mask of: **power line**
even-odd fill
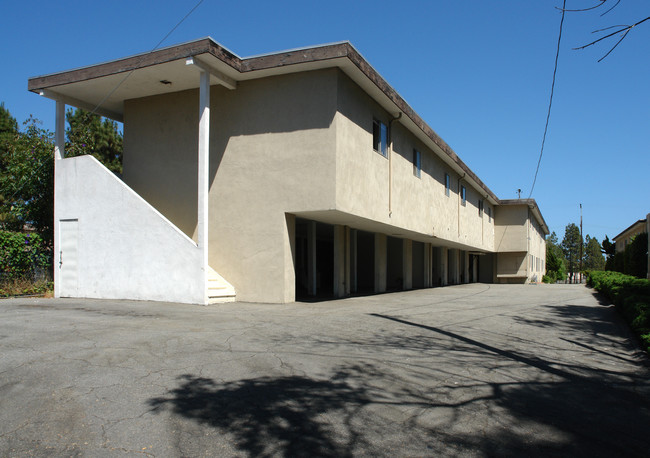
[[[204,0],[199,0],[196,5],[167,33],[147,54],[143,55],[135,66],[137,69],[137,67],[144,57],[150,54],[156,50],[186,19],[202,4]],[[135,68],[128,73],[127,73],[121,81],[108,93],[104,97],[91,112],[93,115],[109,97],[131,76],[135,70]]]
[[[544,147],[547,134],[553,98],[556,78],[562,33],[563,25],[565,14],[566,0],[563,1],[562,14],[560,24],[554,68],[552,82],[551,90],[548,107],[545,127],[543,137],[540,153],[535,173],[534,178],[528,198],[529,199],[531,198],[536,182],[537,177],[543,154]]]

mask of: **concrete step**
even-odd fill
[[[234,302],[236,299],[236,292],[233,286],[229,283],[213,269],[209,266],[208,277],[208,285],[207,289],[208,301],[209,304],[229,302]]]

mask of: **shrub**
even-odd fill
[[[39,269],[47,269],[50,263],[51,256],[41,236],[35,233],[27,234],[18,232],[0,231],[0,279],[5,281],[25,277],[32,278],[35,271]]]
[[[643,349],[650,353],[650,280],[638,278],[617,272],[607,271],[591,271],[588,276],[587,284],[607,296],[616,306],[637,336],[640,338]]]

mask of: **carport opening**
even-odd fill
[[[424,261],[424,252],[425,248],[424,243],[415,241],[412,244],[412,288],[417,289],[424,288],[425,282],[425,276],[424,272],[425,268]]]
[[[296,299],[333,298],[334,264],[334,236],[333,225],[297,218],[295,229],[295,244],[296,248],[295,263]]]
[[[432,252],[432,272],[431,285],[435,287],[441,286],[443,283],[442,257],[442,247],[433,247]]]
[[[403,289],[404,282],[403,255],[403,246],[404,244],[403,239],[388,236],[387,239],[387,279],[386,283],[387,291],[399,291]]]
[[[375,234],[359,230],[357,233],[356,243],[357,251],[357,261],[356,283],[357,287],[356,292],[362,294],[374,293],[375,261]]]

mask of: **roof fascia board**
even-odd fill
[[[60,85],[73,83],[106,76],[135,70],[146,67],[182,59],[196,55],[210,53],[235,69],[239,70],[241,59],[216,43],[212,39],[206,38],[195,41],[121,59],[76,69],[32,78],[28,79],[28,90],[37,93],[42,89]]]
[[[65,104],[84,109],[84,110],[95,113],[104,117],[112,119],[119,122],[123,122],[123,117],[121,114],[99,107],[99,108],[76,98],[64,95],[48,89],[42,89],[39,94],[48,98],[65,103]]]

